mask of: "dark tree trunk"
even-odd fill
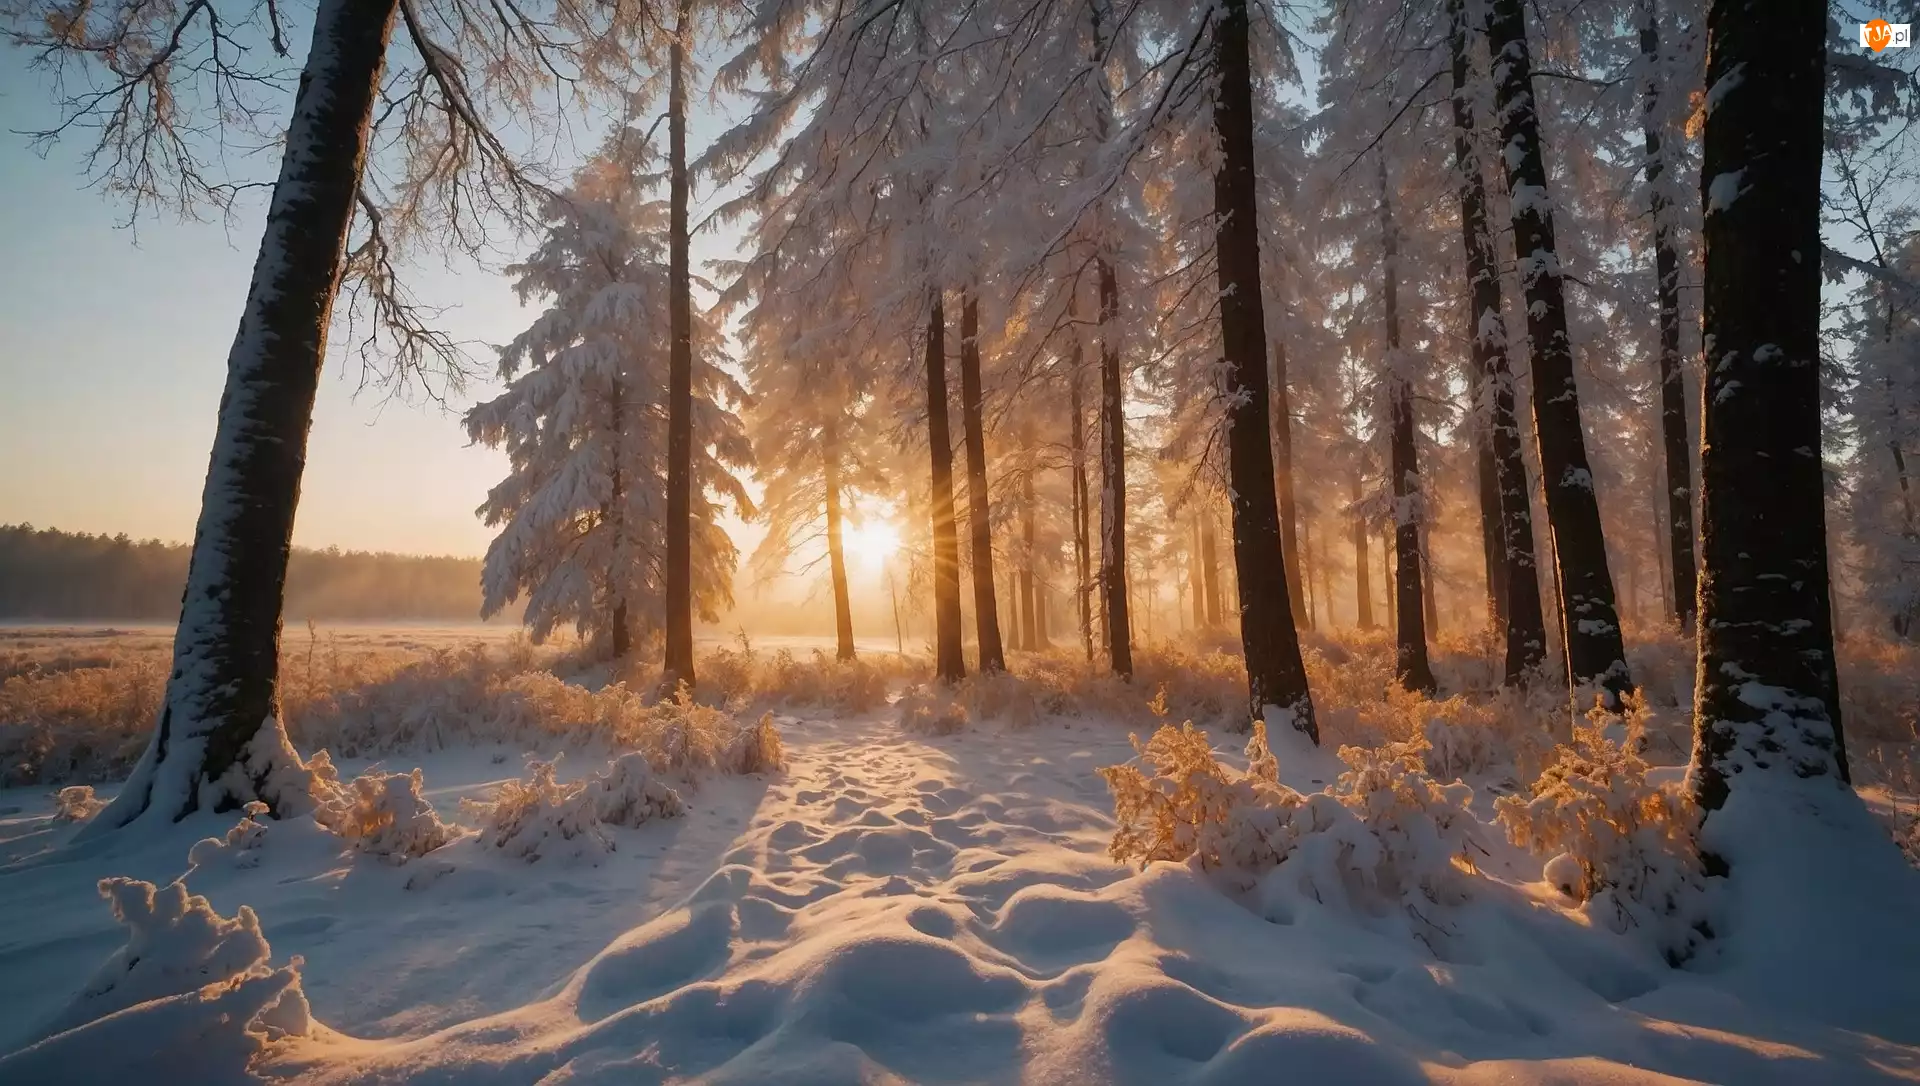
[[[979,670],[987,673],[1006,669],[996,601],[988,484],[984,442],[981,367],[978,339],[978,313],[976,296],[969,290],[962,295],[960,355],[963,423],[968,486],[971,573],[974,599]]]
[[[1314,562],[1310,520],[1302,518],[1299,523],[1300,556],[1302,585],[1306,596],[1306,625],[1309,630],[1316,629],[1318,622],[1316,615],[1320,596],[1315,590],[1314,574],[1318,565]]]
[[[1352,520],[1352,544],[1354,552],[1356,607],[1356,622],[1359,629],[1367,630],[1375,627],[1372,604],[1368,547],[1368,531],[1364,518],[1356,512]],[[1357,471],[1351,478],[1350,499],[1357,506],[1362,496],[1362,486]]]
[[[1820,418],[1820,196],[1823,130],[1826,5],[1810,0],[1791,3],[1715,0],[1708,15],[1708,86],[1719,88],[1705,125],[1701,174],[1705,252],[1704,331],[1712,353],[1703,388],[1702,549],[1693,788],[1710,821],[1732,790],[1777,788],[1794,777],[1848,779],[1829,604]]]
[[[1522,0],[1492,0],[1489,33],[1508,187],[1512,195],[1515,250],[1523,287],[1532,363],[1532,398],[1547,510],[1555,552],[1569,678],[1573,686],[1597,685],[1610,705],[1617,705],[1619,695],[1632,689],[1616,608],[1597,499],[1584,440],[1568,330],[1567,311],[1547,187],[1547,175],[1533,92]]]
[[[1437,639],[1440,635],[1440,623],[1437,602],[1437,585],[1438,577],[1432,557],[1431,544],[1431,530],[1424,517],[1420,521],[1419,544],[1422,573],[1422,595],[1426,631],[1428,638]]]
[[[669,309],[670,339],[668,390],[666,533],[664,584],[664,662],[662,686],[669,693],[682,684],[691,689],[695,684],[692,621],[691,522],[693,437],[692,432],[692,315],[688,219],[689,191],[686,152],[686,53],[684,37],[690,28],[691,0],[680,0],[674,40],[670,48],[669,99],[670,184]]]
[[[1498,576],[1505,656],[1503,679],[1507,686],[1522,683],[1545,660],[1546,636],[1535,557],[1531,503],[1504,320],[1501,285],[1490,224],[1469,82],[1468,28],[1463,0],[1450,0],[1453,103],[1463,242],[1471,288],[1470,340],[1473,346],[1474,371],[1482,386],[1476,409],[1484,421],[1499,517]]]
[[[299,813],[309,802],[303,789],[276,785],[299,761],[281,725],[277,681],[285,580],[312,413],[376,96],[397,0],[321,0],[248,295],[233,344],[173,648],[172,666],[154,732],[131,778],[87,832],[117,829],[147,812],[176,821],[206,804],[223,812],[260,799],[277,815]]]
[[[1692,519],[1692,463],[1687,431],[1679,292],[1680,260],[1672,237],[1670,203],[1662,187],[1665,165],[1657,112],[1662,88],[1657,65],[1659,47],[1654,0],[1642,0],[1639,44],[1649,71],[1643,93],[1643,132],[1646,155],[1645,175],[1651,195],[1651,214],[1657,281],[1662,434],[1667,484],[1669,566],[1673,579],[1674,616],[1684,631],[1692,629],[1697,592]]]
[[[836,421],[829,417],[822,434],[822,447],[827,543],[835,616],[837,658],[845,662],[856,657],[852,627],[849,586],[844,553],[842,525],[843,516],[840,471],[841,452]]]
[[[1395,534],[1384,525],[1381,529],[1380,548],[1382,568],[1383,593],[1387,615],[1387,626],[1397,632],[1399,628],[1399,606],[1398,581],[1392,560],[1397,557]]]
[[[1021,622],[1021,640],[1024,650],[1033,651],[1042,647],[1035,567],[1037,536],[1036,498],[1031,450],[1031,435],[1027,434],[1025,444],[1027,454],[1021,494],[1022,518],[1022,559],[1019,589],[1022,609]]]
[[[1124,391],[1118,343],[1118,286],[1112,265],[1104,256],[1096,258],[1101,336],[1101,391],[1100,421],[1102,501],[1101,514],[1101,581],[1110,667],[1115,674],[1129,679],[1133,672],[1129,602],[1127,589]]]
[[[1477,490],[1480,505],[1483,558],[1486,582],[1486,609],[1489,628],[1498,636],[1504,633],[1507,620],[1508,579],[1504,561],[1501,492],[1486,407],[1490,404],[1489,386],[1476,359],[1469,388],[1472,406]]]
[[[1283,558],[1292,616],[1296,628],[1312,626],[1302,582],[1298,537],[1296,498],[1292,467],[1291,414],[1287,361],[1283,344],[1277,337],[1272,343],[1270,390],[1273,398],[1273,435],[1277,500],[1281,526]]]
[[[1090,506],[1087,472],[1087,453],[1084,420],[1085,411],[1082,374],[1084,359],[1076,327],[1070,362],[1070,481],[1073,529],[1075,584],[1074,597],[1081,641],[1087,660],[1092,662],[1094,655],[1091,589]]]
[[[1228,462],[1241,632],[1249,682],[1249,712],[1260,720],[1270,707],[1290,716],[1293,724],[1317,744],[1318,732],[1292,614],[1282,552],[1272,450],[1265,327],[1262,299],[1253,146],[1253,101],[1247,0],[1224,0],[1215,39],[1219,88],[1213,117],[1222,148],[1222,161],[1215,175],[1216,242],[1222,346],[1231,406],[1227,423]]]
[[[1206,628],[1203,580],[1201,569],[1201,540],[1199,519],[1196,514],[1190,523],[1188,535],[1188,566],[1187,570],[1192,622],[1196,630]]]
[[[1428,657],[1424,616],[1425,599],[1420,520],[1424,516],[1422,487],[1418,464],[1413,398],[1408,359],[1403,356],[1398,308],[1398,244],[1384,157],[1379,165],[1379,206],[1383,251],[1382,274],[1383,279],[1382,302],[1387,348],[1384,367],[1389,401],[1390,427],[1389,463],[1394,507],[1394,542],[1396,553],[1396,674],[1405,690],[1430,693],[1436,688]]]
[[[958,540],[952,489],[952,445],[949,421],[944,349],[944,311],[941,297],[937,292],[931,300],[925,359],[931,471],[930,493],[936,659],[936,678],[945,683],[956,683],[965,676],[959,582]]]
[[[1200,547],[1202,602],[1205,625],[1211,628],[1219,628],[1224,622],[1220,584],[1217,538],[1213,515],[1210,511],[1202,514],[1200,521]]]
[[[602,511],[603,517],[611,521],[610,527],[616,540],[624,542],[627,538],[625,482],[621,458],[626,443],[624,389],[623,375],[616,369],[610,383],[610,428],[615,450],[610,469],[609,499]],[[618,579],[617,572],[609,571],[608,592],[611,604],[608,617],[611,657],[616,660],[623,660],[631,650],[631,635],[627,594],[631,582]]]

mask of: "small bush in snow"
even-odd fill
[[[268,832],[268,825],[258,819],[270,810],[264,802],[252,801],[244,806],[242,819],[221,838],[205,838],[194,844],[189,850],[189,863],[196,867],[208,866],[223,857],[229,857],[237,867],[251,867],[257,865],[260,856],[259,849],[265,842]]]
[[[1616,932],[1647,924],[1666,935],[1665,948],[1675,953],[1692,937],[1684,934],[1686,916],[1703,884],[1696,838],[1700,815],[1682,791],[1662,789],[1647,782],[1648,765],[1630,746],[1606,735],[1607,721],[1597,719],[1577,729],[1574,744],[1563,746],[1526,796],[1503,796],[1497,803],[1497,819],[1515,843],[1536,851],[1558,853],[1548,878]]]
[[[182,1000],[206,1005],[209,1030],[234,1030],[266,1039],[307,1033],[311,1024],[307,1001],[300,986],[299,958],[278,969],[269,966],[270,950],[254,911],[243,905],[231,920],[217,914],[204,896],[190,895],[179,880],[158,888],[147,882],[119,877],[101,880],[99,889],[128,933],[128,940],[90,978],[77,996],[48,1023],[41,1036],[50,1036],[156,1000]],[[235,1003],[247,1006],[249,1013],[237,1018],[230,1013]]]
[[[106,807],[106,802],[97,799],[92,786],[80,785],[61,788],[55,795],[55,818],[60,821],[81,822],[89,820]]]
[[[951,692],[935,685],[924,685],[911,688],[902,694],[897,703],[898,721],[901,728],[906,731],[934,735],[952,735],[965,729],[969,720],[968,709],[953,697]]]
[[[554,761],[531,761],[527,778],[502,784],[490,803],[477,805],[483,818],[482,840],[485,845],[533,862],[545,859],[591,859],[615,850],[615,842],[605,829],[607,825],[636,826],[657,817],[677,817],[686,811],[679,794],[659,781],[645,755],[635,752],[617,758],[603,775],[570,783],[559,782]]]
[[[783,744],[771,712],[765,712],[756,724],[740,727],[727,747],[722,760],[723,771],[741,775],[778,772],[786,768]]]
[[[315,777],[316,821],[350,843],[356,849],[399,865],[446,845],[457,835],[454,827],[442,821],[429,801],[422,795],[423,775],[418,767],[407,773],[370,772],[341,783],[326,751],[318,751],[306,764]]]

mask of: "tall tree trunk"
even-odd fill
[[[1511,686],[1523,682],[1544,661],[1547,645],[1535,555],[1531,504],[1504,319],[1502,293],[1491,228],[1471,96],[1467,19],[1464,0],[1449,0],[1456,161],[1459,174],[1462,233],[1471,288],[1471,340],[1475,373],[1481,383],[1482,397],[1476,409],[1484,421],[1499,509],[1498,557],[1504,657],[1503,683]]]
[[[1204,578],[1202,571],[1202,540],[1199,515],[1192,517],[1189,533],[1189,552],[1188,575],[1191,594],[1191,614],[1195,630],[1207,628],[1206,616]]]
[[[629,538],[626,517],[626,488],[622,465],[626,442],[624,378],[617,367],[610,382],[609,419],[614,451],[610,468],[609,501],[602,507],[602,516],[611,522],[610,527],[617,544],[624,546]],[[609,571],[608,584],[610,603],[608,619],[611,656],[615,660],[624,660],[632,648],[627,593],[630,582],[621,580],[617,572]]]
[[[856,653],[853,638],[849,586],[844,553],[842,525],[843,516],[840,471],[841,452],[836,419],[829,417],[823,429],[822,446],[827,541],[830,573],[834,603],[837,650],[837,659],[844,661],[854,660]]]
[[[1796,778],[1848,778],[1830,614],[1820,425],[1820,196],[1823,130],[1826,6],[1813,0],[1763,4],[1745,0],[1713,0],[1708,19],[1708,83],[1715,101],[1705,123],[1701,177],[1705,252],[1704,333],[1712,355],[1703,386],[1702,556],[1692,787],[1713,832],[1713,816],[1732,792],[1794,805],[1791,817],[1808,818]]]
[[[1398,245],[1385,158],[1379,161],[1379,202],[1382,243],[1383,310],[1387,348],[1384,369],[1386,375],[1390,418],[1390,471],[1394,510],[1394,541],[1396,552],[1396,673],[1405,690],[1431,693],[1436,688],[1428,657],[1424,611],[1425,600],[1420,521],[1425,516],[1423,490],[1419,473],[1410,365],[1402,350],[1398,304]]]
[[[1300,558],[1302,587],[1306,597],[1306,627],[1310,630],[1317,628],[1318,622],[1316,613],[1319,609],[1319,596],[1314,587],[1314,576],[1316,565],[1314,561],[1310,520],[1302,518],[1299,523]]]
[[[1672,596],[1676,619],[1684,631],[1692,628],[1697,593],[1692,516],[1692,463],[1687,431],[1679,292],[1680,259],[1672,237],[1670,202],[1664,189],[1665,162],[1658,113],[1661,84],[1655,0],[1641,0],[1639,43],[1648,72],[1643,89],[1642,119],[1657,279],[1662,440],[1667,482],[1669,568],[1674,578]]]
[[[310,424],[338,284],[396,0],[319,0],[309,56],[299,84],[282,159],[240,324],[232,347],[173,650],[173,662],[154,732],[134,772],[108,808],[88,828],[89,834],[117,828],[150,811],[175,821],[205,805],[224,812],[258,799],[279,815],[299,813],[310,802],[288,773],[301,765],[281,724],[277,680],[285,580]]]
[[[669,301],[670,342],[668,396],[665,604],[663,688],[669,693],[682,683],[690,689],[695,685],[692,620],[691,532],[692,470],[692,319],[688,211],[690,195],[686,153],[686,36],[691,30],[691,0],[680,0],[670,56],[669,91],[670,192]]]
[[[1387,626],[1397,632],[1399,628],[1399,604],[1398,581],[1392,560],[1397,559],[1395,534],[1383,525],[1381,531],[1380,546],[1383,593],[1387,615]]]
[[[1220,628],[1224,622],[1216,530],[1212,511],[1203,512],[1200,522],[1200,550],[1205,624],[1210,628]]]
[[[1436,639],[1440,636],[1440,622],[1437,604],[1437,582],[1439,578],[1432,558],[1431,541],[1431,529],[1424,516],[1420,522],[1419,545],[1422,573],[1422,597],[1426,631],[1429,638]]]
[[[1230,407],[1227,425],[1228,464],[1242,639],[1249,681],[1249,710],[1255,720],[1276,709],[1317,744],[1318,732],[1288,595],[1276,500],[1260,266],[1253,146],[1253,101],[1247,0],[1223,0],[1220,21],[1215,30],[1216,64],[1220,81],[1213,119],[1223,153],[1215,178],[1216,244],[1222,343]]]
[[[1555,551],[1569,679],[1573,686],[1597,685],[1610,706],[1633,687],[1624,652],[1595,489],[1584,440],[1568,330],[1568,320],[1534,96],[1522,0],[1492,0],[1489,30],[1505,164],[1512,201],[1515,248],[1524,294],[1532,364],[1532,398],[1547,510]]]
[[[962,294],[960,355],[963,423],[968,486],[971,572],[974,598],[979,671],[986,672],[1004,671],[1005,663],[996,602],[990,512],[983,425],[983,396],[978,335],[977,297],[969,290]]]
[[[1104,255],[1096,257],[1101,337],[1101,393],[1100,419],[1102,503],[1101,508],[1101,566],[1100,583],[1103,594],[1108,650],[1112,672],[1126,678],[1132,677],[1133,667],[1127,584],[1124,390],[1118,343],[1118,300],[1116,276],[1110,261]]]
[[[930,491],[936,662],[936,678],[945,683],[956,683],[965,676],[959,581],[958,541],[952,486],[952,445],[949,422],[944,347],[944,312],[942,296],[936,291],[930,305],[925,358],[931,472]]]
[[[1088,663],[1094,659],[1094,649],[1091,590],[1090,505],[1088,480],[1083,381],[1083,356],[1078,331],[1076,327],[1070,362],[1070,481],[1073,529],[1075,584],[1074,597],[1081,641]],[[1070,317],[1075,307],[1069,306]]]
[[[1352,544],[1354,552],[1356,607],[1356,622],[1359,629],[1366,630],[1372,629],[1375,625],[1372,606],[1368,546],[1368,530],[1363,516],[1356,512],[1352,516]],[[1357,506],[1362,496],[1362,485],[1357,470],[1351,478],[1350,495],[1351,501]]]
[[[1282,341],[1276,338],[1272,342],[1271,369],[1271,391],[1273,398],[1273,435],[1277,497],[1281,527],[1283,559],[1293,621],[1296,627],[1312,626],[1302,582],[1298,535],[1296,499],[1292,465],[1291,416],[1287,361]]]
[[[1037,518],[1032,449],[1032,434],[1027,433],[1024,442],[1026,452],[1021,496],[1022,514],[1022,569],[1019,589],[1022,603],[1021,637],[1023,648],[1030,652],[1042,648],[1041,620],[1039,614],[1035,565],[1037,546]]]

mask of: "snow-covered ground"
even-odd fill
[[[149,1003],[0,1061],[0,1083],[115,1081],[128,1066],[195,1083],[276,1079],[321,1083],[1213,1083],[1920,1082],[1920,875],[1876,866],[1876,902],[1836,902],[1839,927],[1776,931],[1690,969],[1669,969],[1644,941],[1592,924],[1540,881],[1540,864],[1492,830],[1469,899],[1419,918],[1427,936],[1409,939],[1406,915],[1299,897],[1262,911],[1188,864],[1156,863],[1139,872],[1108,860],[1114,807],[1097,769],[1133,757],[1123,729],[1106,722],[1053,720],[1021,730],[980,723],[945,737],[903,732],[888,710],[851,717],[779,716],[789,765],[782,775],[713,778],[686,792],[687,815],[611,831],[616,850],[589,860],[520,861],[466,838],[400,866],[350,852],[309,820],[274,824],[245,861],[220,851],[189,871],[193,841],[226,833],[236,819],[218,815],[73,845],[43,789],[0,792],[0,1052],[39,1039],[127,937],[94,889],[107,876],[184,882],[222,917],[252,907],[276,967],[296,958],[315,1027],[269,1043],[243,1074],[250,1047],[181,1040],[195,1030],[230,1039],[240,1028]],[[518,774],[518,754],[499,747],[388,759],[387,769],[423,765],[429,797],[443,817],[472,823],[459,804]],[[1750,959],[1776,943],[1779,962],[1833,962],[1808,974],[1806,998],[1783,997],[1780,973]],[[1338,771],[1330,756],[1281,751],[1281,780],[1301,788]],[[1852,999],[1822,999],[1851,968],[1863,989]],[[561,762],[578,776],[605,766]]]

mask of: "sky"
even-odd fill
[[[229,221],[181,222],[163,213],[127,230],[127,206],[86,187],[79,140],[37,155],[21,131],[45,126],[55,117],[44,80],[26,71],[20,52],[0,44],[0,239],[0,522],[177,541],[192,539],[226,365],[261,232],[264,206],[256,201]],[[490,379],[475,382],[450,406],[385,402],[377,391],[356,395],[358,367],[331,356],[319,390],[295,532],[297,546],[479,556],[492,536],[473,512],[507,471],[505,454],[469,445],[457,411],[498,389]],[[503,344],[530,324],[536,310],[521,308],[505,277],[467,262],[429,257],[411,267],[417,292],[433,303],[454,306],[442,323],[456,338]],[[706,112],[689,127],[696,150],[725,119]],[[728,238],[696,239],[694,262],[730,252]],[[274,162],[246,162],[249,176],[272,176]],[[490,376],[493,355],[480,347],[475,356]],[[758,533],[735,531],[744,552]]]

